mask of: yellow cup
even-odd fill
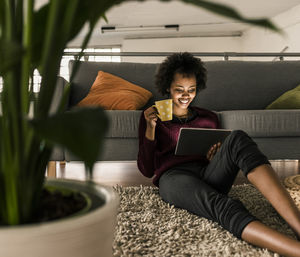
[[[167,121],[172,120],[172,99],[167,99],[165,100],[155,101],[155,105],[152,105],[157,108],[158,113],[158,117],[162,120],[160,121]]]

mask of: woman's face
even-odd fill
[[[176,112],[181,113],[185,111],[187,111],[187,109],[189,105],[195,97],[196,95],[196,79],[194,75],[188,77],[183,75],[179,73],[176,73],[170,87],[170,95],[173,101],[173,110],[176,115]]]

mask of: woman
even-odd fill
[[[158,117],[156,107],[151,107],[145,110],[140,118],[139,139],[138,168],[147,177],[154,177],[153,182],[159,189],[159,193],[163,200],[179,208],[185,209],[197,215],[217,222],[237,237],[257,246],[268,249],[286,256],[300,256],[300,242],[276,231],[266,226],[248,212],[241,202],[230,198],[227,195],[240,169],[252,184],[260,191],[292,228],[296,235],[300,239],[300,213],[287,191],[281,184],[277,176],[266,157],[261,153],[256,144],[246,133],[240,130],[233,131],[222,144],[219,143],[211,147],[206,156],[174,156],[177,137],[181,127],[219,128],[219,123],[216,114],[208,110],[190,106],[197,93],[205,88],[206,78],[206,71],[200,59],[194,57],[188,53],[177,53],[170,56],[160,65],[156,77],[156,86],[162,95],[168,95],[173,101],[173,120],[162,122]]]

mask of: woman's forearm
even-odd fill
[[[155,128],[156,127],[152,128],[148,126],[147,126],[145,134],[145,137],[149,140],[154,141],[155,139]]]

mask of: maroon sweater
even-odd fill
[[[161,122],[159,118],[157,122],[154,141],[149,140],[145,137],[146,125],[146,121],[144,117],[144,113],[141,115],[139,127],[139,148],[137,164],[139,169],[143,175],[150,178],[154,176],[153,180],[153,184],[157,186],[159,178],[164,172],[173,167],[180,164],[193,161],[199,162],[205,165],[209,162],[205,156],[196,155],[186,156],[178,156],[174,155],[179,131],[181,127],[210,128],[219,128],[219,122],[216,114],[208,110],[196,107],[190,107],[195,116],[187,122],[183,124],[179,122],[175,122],[175,120]]]

